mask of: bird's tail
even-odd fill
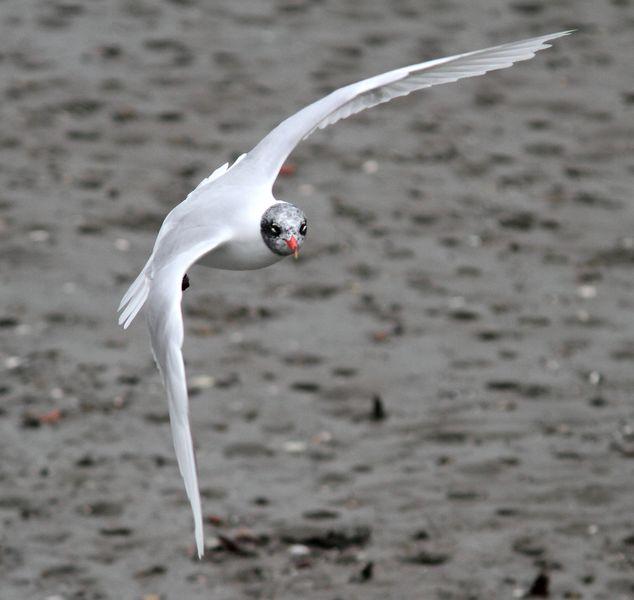
[[[125,329],[127,329],[143,306],[148,296],[150,289],[150,279],[148,275],[148,265],[146,265],[139,275],[131,285],[123,297],[117,311],[120,312],[118,323]]]

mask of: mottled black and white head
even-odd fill
[[[299,250],[303,243],[307,232],[307,221],[303,212],[291,203],[280,202],[267,209],[261,218],[261,234],[265,243],[272,252],[278,255],[287,256],[292,254],[297,258]]]

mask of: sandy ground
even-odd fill
[[[195,599],[478,599],[536,597],[613,600],[634,598],[634,373],[632,152],[634,3],[629,0],[439,0],[390,2],[339,0],[214,1],[190,0],[44,1],[0,1],[0,266],[2,277],[0,296],[0,596],[1,600]],[[314,136],[291,156],[295,172],[279,181],[278,196],[298,203],[309,214],[310,235],[301,258],[259,272],[233,273],[194,267],[185,300],[187,366],[209,550],[202,562],[193,559],[191,517],[173,455],[164,398],[142,320],[124,334],[115,325],[115,305],[144,262],[164,214],[217,165],[252,147],[276,122],[333,87],[404,64],[572,27],[580,31],[531,61],[503,72],[417,94],[358,116]]]

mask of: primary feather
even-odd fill
[[[571,30],[505,44],[493,47],[411,65],[381,74],[338,89],[289,117],[269,133],[249,154],[261,162],[265,167],[272,184],[282,165],[295,146],[317,129],[322,129],[361,111],[420,89],[451,82],[464,78],[478,76],[490,71],[506,68],[517,62],[531,59],[537,51],[550,47],[546,42],[572,33]]]

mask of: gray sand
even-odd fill
[[[146,0],[25,2],[0,2],[0,269],[0,370],[0,599],[46,599],[470,599],[515,598],[549,592],[552,598],[622,599],[634,597],[634,417],[632,407],[634,346],[633,121],[632,45],[634,5],[630,0],[411,1],[293,0],[260,1]],[[495,74],[409,96],[318,133],[292,155],[295,173],[279,180],[277,196],[298,203],[309,216],[310,234],[300,259],[251,273],[216,272],[196,266],[184,303],[191,406],[209,548],[204,561],[193,560],[192,521],[171,447],[166,405],[141,318],[126,334],[116,327],[114,308],[145,260],[164,214],[214,168],[253,146],[279,120],[336,86],[404,64],[572,27],[581,29],[532,61]],[[388,417],[372,417],[376,397]]]

